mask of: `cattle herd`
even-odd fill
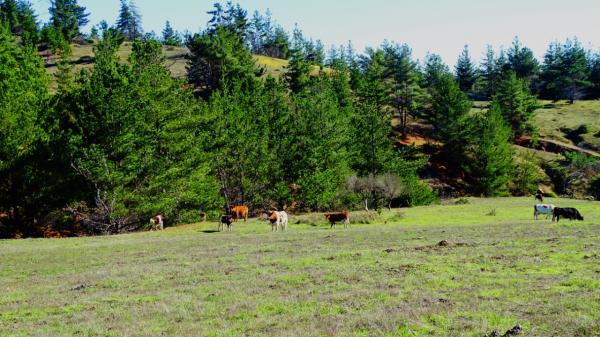
[[[546,214],[546,219],[552,214],[552,221],[558,222],[562,216],[563,219],[578,220],[584,221],[584,218],[576,208],[568,207],[556,207],[552,204],[536,203],[534,206],[534,220],[537,220],[540,214]],[[537,201],[543,202],[544,198],[543,192],[540,190],[538,190],[535,195],[536,202]]]
[[[579,220],[584,221],[584,218],[576,208],[568,207],[557,207],[552,204],[543,203],[544,195],[539,189],[535,196],[536,201],[543,202],[534,204],[534,220],[538,220],[539,215],[546,215],[546,220],[552,215],[552,220],[557,222],[561,219]],[[232,226],[235,221],[242,218],[246,223],[249,213],[249,208],[244,205],[234,205],[229,207],[229,213],[219,217],[219,231],[232,231]],[[287,229],[289,220],[289,215],[284,211],[266,210],[262,213],[266,214],[267,218],[270,222],[272,231],[283,231]],[[330,224],[330,228],[335,228],[337,222],[343,222],[344,228],[348,228],[350,221],[350,214],[347,210],[342,212],[324,213],[324,217]],[[150,218],[150,230],[161,230],[164,228],[163,221],[163,216],[160,214]],[[206,213],[202,213],[204,220],[206,217]]]

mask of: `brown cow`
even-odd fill
[[[344,223],[344,228],[347,228],[349,224],[349,214],[348,210],[343,212],[337,213],[325,213],[324,215],[326,219],[330,222],[331,226],[330,228],[335,228],[337,222],[343,221]]]
[[[239,205],[235,206],[230,206],[230,213],[233,217],[234,221],[236,221],[240,218],[244,218],[245,223],[247,221],[248,215],[249,210],[247,206],[243,205]]]

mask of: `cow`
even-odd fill
[[[344,228],[347,228],[349,224],[349,214],[348,210],[343,212],[335,213],[326,213],[324,214],[325,218],[329,221],[331,225],[330,228],[335,228],[337,222],[343,221],[344,223]]]
[[[160,214],[150,218],[151,230],[162,230],[164,229],[163,216]]]
[[[240,218],[244,218],[245,223],[246,222],[248,217],[248,213],[249,211],[247,206],[243,205],[239,205],[235,206],[230,206],[230,215],[234,216],[233,217],[233,220],[236,221]]]
[[[280,227],[283,232],[286,228],[287,230],[288,220],[288,216],[286,212],[284,211],[269,211],[268,214],[268,218],[270,222],[272,227],[272,231],[277,231]]]
[[[546,214],[546,219],[552,214],[555,207],[553,204],[537,204],[535,205],[534,206],[534,220],[538,220],[538,215],[541,214]]]
[[[584,219],[583,217],[576,208],[566,207],[568,208],[555,207],[552,214],[553,214],[552,220],[558,222],[560,218],[561,217],[572,220],[574,219],[583,221]]]
[[[219,231],[223,231],[225,226],[226,224],[227,226],[227,230],[230,231],[232,230],[233,215],[221,215],[219,219]]]
[[[544,195],[543,191],[540,190],[542,189],[538,189],[535,195],[535,199],[539,201],[541,203],[543,203],[544,199]]]

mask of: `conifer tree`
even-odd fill
[[[51,6],[49,9],[52,26],[61,34],[65,41],[69,42],[74,38],[80,34],[79,28],[85,25],[89,22],[88,18],[89,14],[85,12],[85,7],[78,5],[76,0],[51,0]]]
[[[533,54],[532,50],[522,45],[518,37],[515,37],[512,45],[508,50],[507,55],[509,68],[516,74],[517,78],[526,80],[531,84],[539,72],[539,63]]]
[[[468,48],[466,44],[461,54],[458,59],[455,69],[456,77],[458,81],[459,87],[463,92],[470,92],[477,78],[477,73],[476,68],[473,63],[469,55]]]
[[[172,28],[169,21],[166,21],[165,26],[165,27],[162,32],[162,43],[165,45],[176,46],[180,46],[182,43],[180,35]]]
[[[508,124],[512,129],[514,138],[518,137],[522,135],[530,134],[534,131],[534,127],[532,123],[532,119],[537,108],[537,101],[535,97],[530,94],[526,80],[518,79],[515,73],[511,71],[506,74],[504,79],[500,83],[496,94],[494,98],[501,112]]]
[[[513,151],[510,143],[511,133],[511,129],[507,124],[502,115],[498,102],[494,101],[487,112],[473,117],[471,136],[473,140],[469,149],[470,160],[465,165],[470,177],[473,181],[476,193],[489,197],[492,196],[503,196],[508,194],[508,184],[514,171],[513,162]]]
[[[136,39],[141,37],[143,32],[141,25],[141,16],[133,0],[121,0],[120,3],[121,3],[118,18],[116,23],[116,27],[127,40],[132,41]]]

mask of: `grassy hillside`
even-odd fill
[[[600,203],[557,199],[549,201],[561,206],[577,206],[587,220],[583,222],[532,220],[533,197],[505,199],[469,199],[469,203],[396,210],[376,215],[353,214],[352,228],[329,230],[319,214],[291,217],[291,227],[286,233],[271,233],[268,223],[256,219],[235,225],[232,233],[215,233],[216,223],[192,224],[158,232],[102,237],[0,241],[0,336],[390,336],[483,336],[498,329],[501,333],[520,323],[526,336],[600,336]],[[445,239],[448,245],[437,245]]]
[[[600,100],[593,100],[591,101],[577,101],[573,104],[562,101],[555,103],[547,101],[541,101],[543,107],[537,111],[536,118],[536,123],[539,127],[540,136],[576,145],[583,142],[586,146],[596,150],[600,150]]]

